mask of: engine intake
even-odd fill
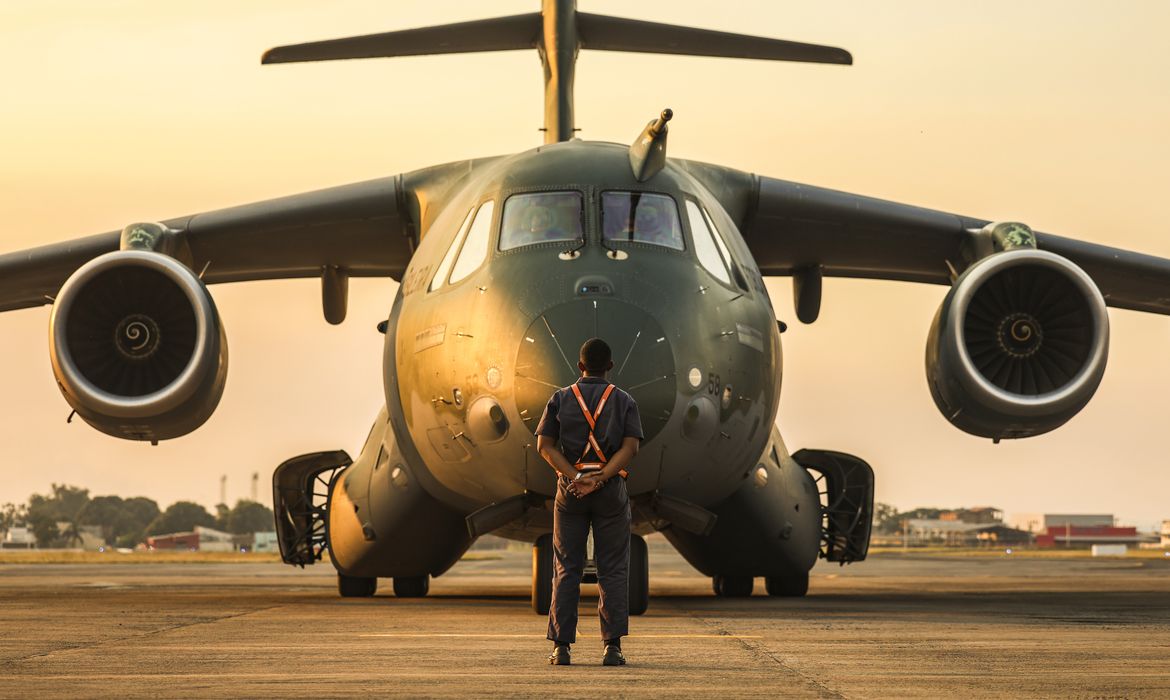
[[[184,436],[202,425],[213,413],[223,393],[228,365],[226,338],[215,306],[205,286],[187,267],[175,259],[156,252],[126,250],[101,255],[76,271],[66,282],[57,297],[50,320],[50,353],[54,374],[65,399],[83,420],[102,432],[125,439],[157,441]]]
[[[937,312],[926,347],[926,367],[929,386],[937,407],[952,424],[970,434],[994,439],[1031,437],[1056,429],[1077,414],[1090,400],[1101,382],[1107,361],[1109,328],[1105,301],[1090,276],[1062,256],[1034,249],[1020,249],[993,254],[975,263],[958,278]]]

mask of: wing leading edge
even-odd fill
[[[419,171],[161,221],[169,229],[167,251],[197,273],[209,284],[255,280],[322,277],[330,269],[350,277],[389,277],[401,279],[421,234],[436,214],[426,203],[438,200],[483,161],[462,161]],[[0,312],[49,304],[69,276],[88,260],[120,248],[122,231],[114,231],[0,256]]]
[[[746,173],[718,166],[686,161],[679,163],[717,197],[739,227],[755,261],[763,275],[795,275],[814,268],[825,276],[895,280],[949,285],[954,277],[981,257],[981,231],[990,221]],[[1109,306],[1170,316],[1170,260],[1037,231],[1037,247],[1065,257],[1083,269],[1095,281]]]

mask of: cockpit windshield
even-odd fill
[[[605,243],[626,242],[646,243],[681,250],[685,248],[675,200],[668,196],[654,193],[609,191],[602,193],[602,226]]]
[[[499,249],[503,251],[536,244],[555,242],[583,242],[583,197],[580,192],[564,191],[516,194],[511,196],[505,201],[502,217]]]

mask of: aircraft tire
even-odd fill
[[[377,587],[377,579],[372,577],[354,577],[338,573],[338,588],[340,596],[345,598],[354,597],[371,597],[376,593]]]
[[[807,571],[802,574],[786,577],[766,577],[765,582],[767,592],[769,596],[778,597],[802,597],[807,594],[809,583],[809,575]]]
[[[533,546],[533,572],[531,602],[534,612],[539,615],[547,615],[551,606],[553,580],[553,552],[552,535],[550,533],[539,536]]]
[[[728,576],[718,575],[713,578],[713,588],[716,595],[720,597],[751,597],[754,586],[754,578],[749,576]]]
[[[426,574],[422,576],[400,577],[393,577],[393,588],[396,596],[400,598],[414,598],[425,597],[429,590],[429,578]]]
[[[628,580],[629,610],[629,615],[641,615],[646,612],[649,602],[649,580],[648,549],[645,541],[640,535],[632,535],[631,540],[629,562],[629,576]]]

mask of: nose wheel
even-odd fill
[[[355,577],[338,573],[338,589],[341,597],[371,597],[376,593],[377,587],[377,579],[372,577]]]
[[[754,578],[750,576],[730,576],[718,575],[713,577],[712,582],[715,595],[721,597],[751,597],[754,586]]]
[[[393,577],[393,588],[396,596],[400,598],[414,598],[425,597],[429,591],[429,577],[425,575],[421,576],[407,577]]]
[[[802,574],[795,574],[785,577],[767,577],[765,580],[767,593],[774,597],[801,597],[807,594],[809,583],[809,575],[807,571]]]
[[[544,534],[537,539],[533,547],[533,573],[531,602],[534,612],[540,615],[548,615],[551,606],[553,579],[553,547],[551,534]]]

